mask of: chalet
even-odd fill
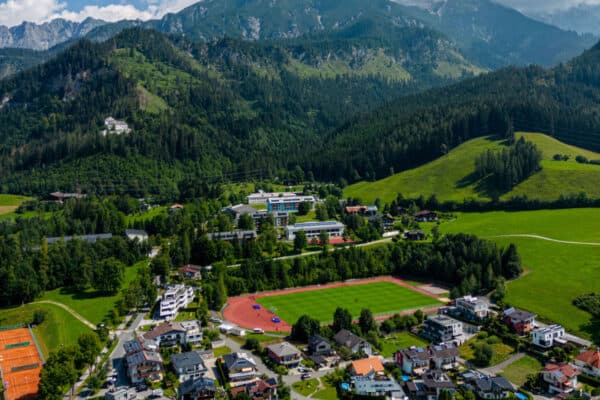
[[[575,357],[574,363],[580,368],[583,373],[600,379],[600,349],[592,349],[584,352]]]
[[[429,371],[431,362],[428,350],[422,347],[412,347],[408,349],[403,349],[395,353],[395,361],[405,374],[420,376]]]
[[[182,268],[178,270],[178,274],[185,279],[196,280],[200,280],[202,276],[202,267],[197,265],[187,264],[182,267]]]
[[[455,299],[455,306],[458,313],[465,318],[472,320],[479,321],[483,320],[488,317],[489,313],[489,306],[488,302],[483,299],[468,295],[463,297]]]
[[[404,234],[404,238],[407,240],[416,241],[425,240],[427,235],[424,231],[420,230],[411,230],[413,231],[409,231]]]
[[[372,353],[372,349],[370,343],[359,337],[348,330],[342,329],[333,338],[335,342],[338,346],[347,348],[354,354],[361,351],[370,356]]]
[[[420,222],[433,222],[438,221],[438,217],[437,213],[427,210],[421,210],[423,211],[415,212],[414,217],[415,221]]]
[[[154,341],[145,339],[136,339],[124,343],[125,357],[125,363],[127,370],[127,374],[133,384],[141,383],[147,380],[154,382],[162,380],[163,376],[163,361],[158,350],[158,346]]]
[[[270,359],[277,364],[282,365],[288,368],[298,367],[302,358],[301,353],[296,347],[287,342],[281,342],[283,343],[278,343],[267,346],[267,354]]]
[[[198,379],[191,379],[184,382],[178,387],[178,400],[211,400],[215,398],[216,388],[214,380],[203,377]]]
[[[169,207],[168,211],[172,213],[172,212],[176,212],[184,209],[184,205],[176,203]]]
[[[223,355],[219,360],[228,379],[231,386],[238,386],[255,380],[258,374],[256,363],[253,358],[246,353],[240,352]]]
[[[203,360],[197,352],[193,351],[179,354],[173,354],[171,357],[171,364],[180,382],[184,382],[190,379],[196,379],[202,377],[208,370],[205,365]]]
[[[332,353],[332,349],[331,345],[328,340],[319,335],[314,335],[309,338],[308,345],[308,353],[314,356],[318,356],[329,355]]]
[[[125,233],[127,238],[130,240],[134,241],[136,240],[140,243],[146,242],[149,240],[149,236],[147,232],[144,230],[130,229],[126,229]]]
[[[536,315],[525,311],[516,309],[511,307],[504,311],[502,315],[502,319],[504,323],[510,327],[513,331],[520,335],[525,335],[529,333],[533,328],[535,323],[535,319]]]
[[[277,391],[278,383],[275,378],[270,378],[266,379],[262,379],[232,388],[230,391],[232,398],[236,398],[240,393],[244,393],[248,395],[251,399],[256,400],[271,400],[277,398]]]
[[[433,316],[429,316],[423,323],[422,336],[435,343],[452,342],[454,341],[461,342],[463,335],[463,323],[453,318],[443,315],[437,315]]]
[[[474,391],[480,399],[487,399],[496,400],[509,398],[515,391],[511,383],[505,378],[500,376],[496,377],[483,376],[474,380],[468,384],[468,387]]]
[[[197,345],[201,343],[203,338],[202,330],[199,321],[195,320],[189,320],[191,321],[173,322],[169,322],[159,325],[150,331],[144,334],[144,339],[155,341],[160,347],[169,347],[186,344]]]
[[[350,372],[352,376],[365,376],[371,374],[379,374],[384,372],[385,370],[380,358],[373,356],[358,360],[352,361],[350,367]]]
[[[548,385],[548,391],[552,394],[564,394],[572,392],[578,384],[578,376],[580,372],[577,367],[569,364],[554,364],[548,363],[541,372],[543,382]]]
[[[557,344],[559,345],[563,345],[567,343],[567,341],[563,339],[565,335],[565,331],[563,327],[555,324],[556,325],[551,325],[541,328],[536,328],[531,331],[531,335],[533,344],[539,347],[546,349],[550,348]]]

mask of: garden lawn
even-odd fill
[[[380,345],[381,349],[380,353],[385,357],[391,357],[394,353],[400,349],[408,348],[412,346],[420,347],[427,346],[428,342],[421,338],[410,333],[411,332],[403,331],[401,332],[392,334],[388,337],[379,340]]]
[[[120,293],[110,296],[104,296],[93,289],[89,289],[84,292],[75,292],[64,289],[57,289],[46,292],[40,300],[48,300],[58,302],[70,307],[86,319],[95,324],[99,324],[108,316],[110,311],[114,308],[116,301],[121,297]],[[127,287],[131,281],[135,279],[138,268],[149,261],[143,260],[133,266],[126,267],[122,287]]]
[[[489,366],[493,366],[505,361],[514,353],[514,348],[508,345],[503,343],[496,336],[495,339],[496,343],[490,343],[493,349],[493,356],[489,365]],[[487,343],[488,338],[482,339],[476,337],[466,342],[459,348],[460,352],[460,356],[465,359],[471,361],[474,359],[474,350],[472,345]]]
[[[57,306],[49,304],[28,304],[14,308],[0,309],[0,326],[31,323],[35,310],[41,310],[45,312],[45,321],[33,329],[42,351],[45,358],[47,358],[50,352],[56,350],[61,346],[67,346],[76,344],[78,338],[81,334],[90,332],[90,329],[84,325],[65,310]]]
[[[518,386],[522,386],[525,382],[528,375],[537,374],[543,367],[541,363],[536,359],[530,356],[524,356],[524,357],[516,361],[508,366],[502,371],[501,375],[507,378],[509,381]]]
[[[315,378],[310,379],[293,383],[292,386],[293,390],[305,397],[315,392],[319,386],[319,380]]]
[[[305,314],[324,323],[332,322],[334,310],[338,307],[348,308],[353,317],[358,318],[361,310],[365,308],[370,309],[374,315],[384,315],[403,311],[440,305],[441,303],[433,298],[390,282],[377,282],[359,285],[347,286],[280,295],[257,298],[257,302],[290,324],[295,323],[299,317]]]
[[[221,346],[223,347],[218,347],[214,349],[213,350],[214,357],[220,357],[227,354],[231,353],[231,349],[230,348],[226,346]]]
[[[591,242],[600,243],[600,209],[568,209],[516,212],[464,213],[458,215],[457,219],[441,225],[441,231],[447,233],[470,233],[493,240],[501,246],[505,247],[512,243],[516,245],[526,271],[519,279],[509,282],[506,303],[537,313],[541,319],[560,323],[570,332],[600,341],[600,333],[590,325],[590,314],[575,307],[572,303],[573,299],[582,294],[600,291],[600,247],[582,245],[557,243],[533,238],[511,237],[497,237],[498,235],[517,234],[534,234],[561,240]]]

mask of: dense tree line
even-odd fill
[[[522,136],[517,142],[508,148],[497,151],[488,150],[488,151],[479,155],[475,160],[476,174],[481,178],[487,178],[489,183],[497,190],[504,191],[508,191],[518,184],[526,179],[534,173],[541,169],[541,164],[542,154],[535,144],[526,141]]]

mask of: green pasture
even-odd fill
[[[413,309],[429,307],[441,304],[439,301],[415,291],[403,287],[390,282],[377,282],[352,286],[344,286],[320,290],[264,297],[257,299],[258,303],[275,314],[282,319],[291,324],[295,323],[301,315],[307,314],[323,323],[332,322],[334,310],[338,307],[347,308],[356,319],[363,308],[369,308],[374,315],[389,314]]]

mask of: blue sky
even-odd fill
[[[142,19],[159,18],[169,12],[176,12],[199,1],[197,0],[0,0],[0,25],[14,26],[26,21],[40,23],[56,18],[62,18],[79,21],[89,17],[113,21],[124,19]],[[600,4],[600,0],[494,0],[525,12],[550,11],[557,8],[566,8],[580,4]],[[411,0],[414,1],[429,1],[427,0]]]

